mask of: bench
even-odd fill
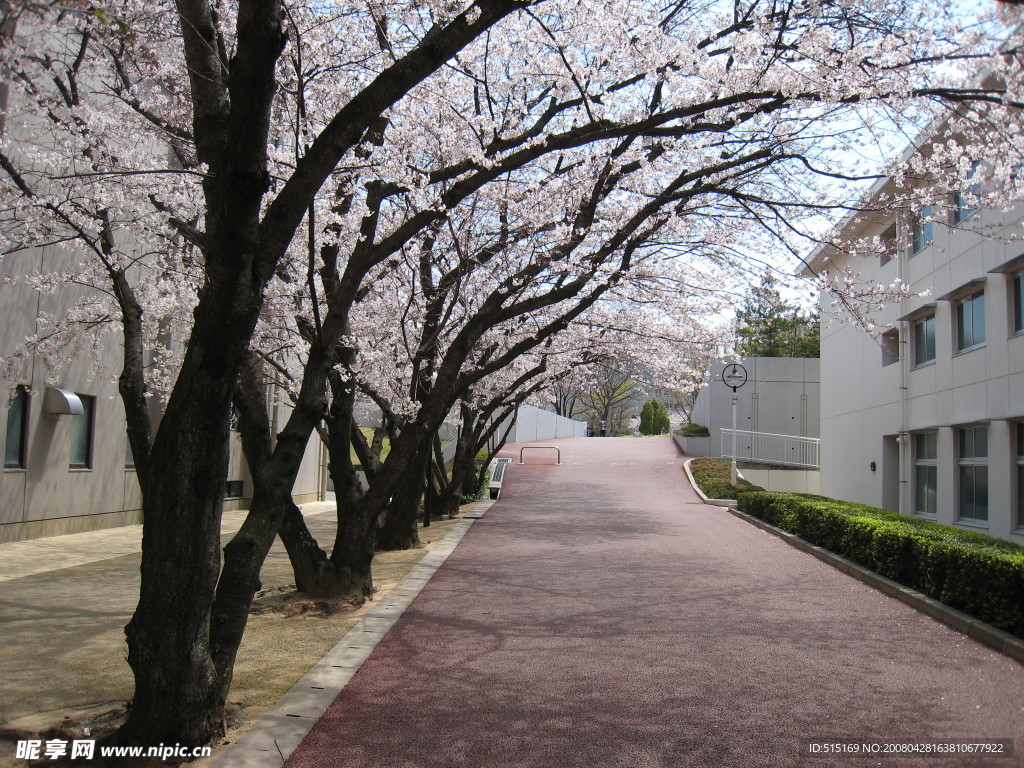
[[[491,470],[491,475],[489,483],[489,498],[496,501],[499,497],[503,481],[504,473],[507,466],[512,460],[508,458],[499,458],[494,461]]]

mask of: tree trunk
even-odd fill
[[[196,312],[196,323],[183,366],[153,445],[144,511],[140,598],[135,614],[127,626],[128,661],[135,677],[135,692],[127,720],[113,739],[119,743],[142,745],[177,742],[196,745],[206,743],[222,729],[222,686],[210,648],[210,615],[220,568],[220,528],[227,469],[230,403],[241,362],[258,309],[258,299],[247,303],[236,295],[217,301],[202,301]]]
[[[240,529],[224,548],[224,566],[221,573],[211,614],[210,647],[217,675],[217,708],[222,711],[227,699],[233,675],[233,669],[255,594],[261,586],[260,571],[280,527],[286,508],[291,507],[298,511],[291,499],[291,492],[297,471],[297,461],[293,470],[280,469],[264,482],[264,491],[254,495],[250,510]]]
[[[424,497],[425,475],[430,448],[430,442],[425,440],[407,469],[399,478],[393,489],[393,493],[384,513],[383,523],[377,533],[376,549],[384,551],[413,549],[421,545],[418,533],[418,524],[420,513],[420,500]]]
[[[334,596],[347,592],[350,585],[339,582],[336,570],[325,552],[310,533],[300,510],[294,503],[290,503],[285,513],[279,533],[288,554],[297,590],[313,596],[321,597]]]
[[[476,483],[477,477],[475,462],[477,447],[473,439],[473,433],[470,422],[466,419],[464,409],[463,418],[463,427],[457,440],[450,481],[444,491],[440,501],[440,507],[444,513],[454,516],[458,514],[461,496],[474,494],[479,487]]]
[[[298,590],[317,597],[339,597],[351,594],[368,595],[373,592],[372,561],[374,549],[374,524],[361,517],[358,503],[362,493],[350,452],[357,428],[354,417],[355,392],[350,382],[334,371],[329,376],[333,399],[327,419],[327,444],[330,460],[330,472],[336,493],[338,526],[331,557],[327,556],[309,532],[300,512],[292,503],[286,513],[280,532],[291,562]]]

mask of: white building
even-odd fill
[[[819,428],[819,359],[815,358],[750,357],[740,360],[747,374],[747,382],[736,390],[736,452],[744,477],[757,485],[776,491],[818,492],[817,456]],[[711,434],[706,438],[685,437],[678,441],[688,455],[732,456],[732,389],[722,381],[723,370],[731,365],[726,362],[714,362],[708,371],[708,383],[699,391],[692,413],[692,422],[706,426]]]
[[[882,507],[1024,543],[1021,494],[1024,489],[1024,328],[1022,291],[1024,244],[1021,240],[1022,213],[972,208],[956,196],[945,209],[922,210],[919,218],[898,217],[890,211],[856,215],[845,222],[844,237],[878,236],[886,251],[873,258],[851,257],[828,247],[817,251],[807,272],[851,267],[867,280],[888,285],[900,278],[913,293],[930,292],[889,306],[876,319],[883,331],[879,338],[840,320],[822,324],[821,340],[821,492],[827,496]],[[868,204],[891,190],[889,180],[883,180],[869,193]]]
[[[740,361],[747,373],[747,382],[737,390],[737,430],[798,437],[819,437],[819,360],[814,358],[750,357]],[[709,369],[709,382],[700,390],[693,409],[692,422],[706,426],[710,429],[711,449],[715,455],[725,455],[731,446],[721,444],[721,429],[731,429],[732,408],[732,391],[722,380],[722,371],[731,363],[715,361]]]
[[[47,373],[40,360],[32,360],[10,400],[5,386],[0,397],[0,420],[5,426],[3,437],[4,467],[0,479],[0,543],[141,523],[141,495],[126,435],[124,410],[115,381],[94,378],[90,371],[90,361],[80,358],[58,372],[53,386],[47,383]],[[41,307],[59,314],[69,297],[57,294],[41,296],[23,285],[3,291],[3,322],[0,326],[0,350],[8,352],[29,334],[37,332],[36,311]],[[313,439],[308,446],[292,495],[299,504],[325,498],[325,451],[319,439]],[[252,496],[253,485],[241,451],[240,436],[233,432],[224,509],[246,508]],[[103,354],[116,375],[120,351],[115,341]],[[282,406],[272,408],[274,433],[282,428],[288,409]],[[41,248],[34,262],[68,258],[67,253],[47,253]],[[16,265],[16,259],[4,260],[5,275]]]

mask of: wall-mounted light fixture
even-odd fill
[[[80,398],[73,392],[54,387],[48,386],[45,391],[43,406],[43,413],[47,418],[58,420],[65,415],[85,415],[84,407]]]

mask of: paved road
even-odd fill
[[[340,766],[347,768],[606,768],[749,768],[753,766],[1015,766],[1024,764],[1024,667],[816,560],[722,510],[698,504],[681,471],[682,460],[669,439],[562,439],[562,466],[543,465],[540,451],[524,466],[510,465],[501,500],[475,526],[290,759],[289,768]],[[804,742],[841,739],[917,740],[953,738],[1016,738],[1016,756],[998,760],[813,757]]]

